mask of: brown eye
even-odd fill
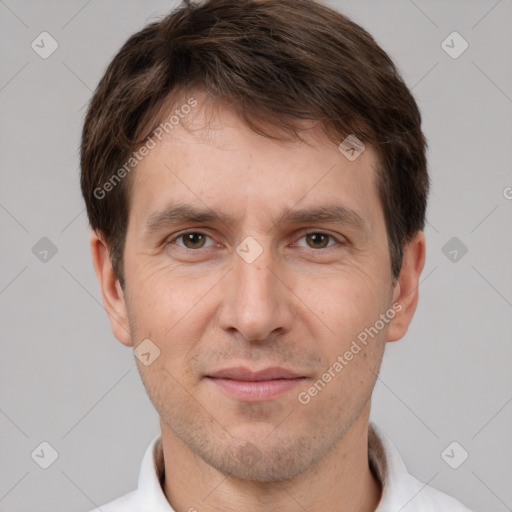
[[[330,235],[322,233],[310,233],[306,235],[306,239],[308,244],[311,248],[318,249],[324,248],[328,246]]]
[[[185,249],[189,249],[193,250],[196,249],[207,248],[213,244],[206,245],[207,241],[210,237],[204,233],[198,232],[184,232],[167,241],[169,245],[176,245]]]
[[[177,238],[182,238],[184,244],[186,248],[191,249],[198,249],[203,247],[205,243],[206,237],[204,234],[200,233],[191,232],[182,235]]]

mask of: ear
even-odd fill
[[[402,266],[399,277],[393,289],[392,303],[396,312],[395,317],[391,320],[387,334],[387,341],[395,341],[400,339],[404,336],[413,317],[418,301],[418,295],[419,279],[425,263],[426,247],[425,236],[422,231],[418,231],[413,240],[404,247]]]
[[[118,279],[111,264],[108,249],[103,239],[100,234],[93,231],[90,237],[90,245],[95,272],[100,286],[104,306],[110,321],[111,327],[114,335],[120,342],[127,346],[133,345],[130,333],[125,296]]]

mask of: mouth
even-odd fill
[[[275,398],[283,394],[292,389],[302,382],[306,377],[286,369],[276,367],[268,368],[258,371],[252,371],[246,368],[240,367],[224,369],[213,373],[205,377],[230,396],[241,401],[263,401]]]

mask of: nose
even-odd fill
[[[293,305],[293,293],[287,284],[286,276],[274,260],[270,249],[266,249],[255,261],[249,263],[234,253],[233,269],[228,274],[224,284],[223,295],[218,318],[221,328],[232,334],[236,332],[241,334],[243,339],[247,341],[269,341],[278,334],[284,334],[290,330],[296,316],[295,309]]]

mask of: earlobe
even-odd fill
[[[392,296],[393,304],[397,313],[390,323],[387,335],[387,341],[395,341],[401,339],[405,334],[413,317],[418,302],[419,294],[418,290],[421,273],[424,267],[426,250],[425,234],[420,230],[412,240],[404,247],[402,267],[399,278],[394,286]]]
[[[132,346],[132,342],[129,330],[129,326],[126,303],[124,293],[120,285],[119,280],[115,273],[111,263],[107,246],[100,233],[92,231],[90,238],[90,247],[95,271],[101,291],[104,307],[108,315],[113,333],[118,340],[125,345]]]

